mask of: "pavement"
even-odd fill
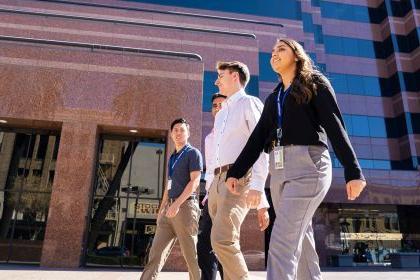
[[[97,269],[79,269],[75,270],[57,269],[45,269],[37,267],[16,266],[4,265],[0,267],[0,280],[138,280],[141,272],[133,270],[119,270]],[[349,268],[347,269],[328,269],[323,271],[323,280],[420,280],[420,269],[414,270],[402,270],[387,268],[378,268],[358,269]],[[188,274],[184,272],[162,272],[159,276],[158,280],[188,280]],[[265,279],[267,273],[261,271],[257,272],[251,272],[251,279],[260,280]]]

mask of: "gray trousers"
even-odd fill
[[[284,169],[274,170],[274,160],[273,151],[270,155],[271,192],[276,218],[271,235],[268,257],[267,270],[267,279],[274,280],[322,280],[318,256],[315,250],[315,244],[312,225],[312,217],[325,196],[330,186],[332,177],[332,166],[328,150],[322,146],[307,146],[292,145],[284,147]]]

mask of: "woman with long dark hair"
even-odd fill
[[[312,217],[328,191],[332,178],[332,166],[328,148],[328,138],[338,159],[343,166],[348,200],[355,200],[366,185],[365,180],[346,131],[333,89],[327,78],[315,69],[311,60],[299,43],[290,39],[279,39],[274,46],[270,62],[273,69],[282,80],[266,100],[262,116],[237,160],[228,171],[226,184],[229,190],[236,188],[239,178],[243,177],[263,151],[270,153],[270,172],[271,176],[270,187],[276,218],[271,235],[267,268],[267,279],[295,280],[322,279],[313,234]]]

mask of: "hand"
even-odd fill
[[[166,202],[162,203],[160,207],[158,212],[157,221],[161,219],[165,214],[165,213],[167,206]]]
[[[347,192],[348,200],[354,200],[358,197],[365,187],[366,185],[366,181],[358,179],[354,180],[349,181],[346,185],[346,188]]]
[[[171,204],[167,210],[166,213],[166,217],[168,218],[172,218],[176,216],[179,211],[179,207],[176,203],[175,201],[175,203]]]
[[[240,194],[238,190],[239,182],[239,180],[235,178],[231,177],[229,177],[226,182],[225,181],[226,186],[231,193],[235,195],[239,195]]]
[[[249,190],[246,195],[246,203],[248,208],[252,209],[257,208],[260,203],[261,199],[262,192],[255,190]]]
[[[269,216],[269,214],[267,208],[262,208],[257,210],[258,222],[260,229],[260,231],[264,231],[268,226],[270,221]]]

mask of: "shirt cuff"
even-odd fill
[[[266,180],[265,180],[254,178],[251,177],[250,185],[250,189],[259,191],[263,193],[264,193],[265,183]]]
[[[264,191],[261,196],[261,200],[259,206],[258,204],[257,210],[259,210],[265,208],[270,208],[270,206]]]

